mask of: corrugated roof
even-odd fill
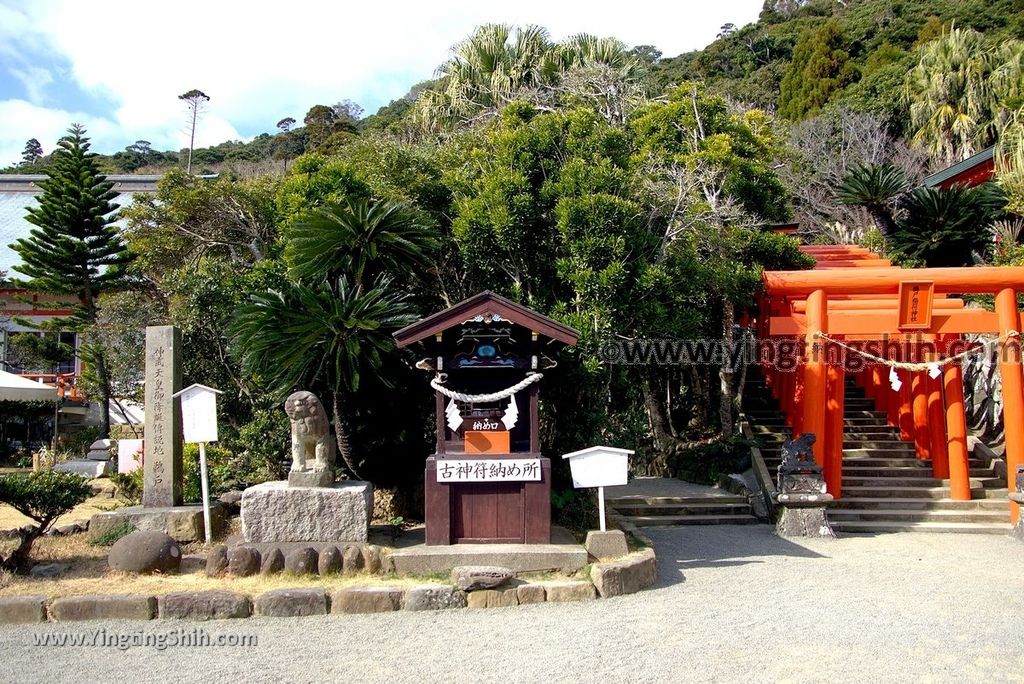
[[[922,182],[923,187],[935,187],[946,181],[967,171],[974,167],[986,162],[993,158],[994,152],[994,145],[973,155],[964,160],[931,175],[925,178]]]

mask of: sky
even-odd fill
[[[196,87],[211,97],[197,129],[197,147],[250,138],[263,132],[276,132],[275,123],[288,115],[300,122],[311,105],[353,100],[369,113],[406,93],[412,85],[431,77],[455,44],[482,23],[540,24],[557,40],[582,32],[618,38],[630,45],[651,44],[670,57],[711,43],[727,21],[739,26],[755,21],[763,0],[588,2],[549,0],[519,0],[503,3],[460,0],[381,1],[295,0],[271,3],[266,0],[144,0],[0,0],[0,166],[18,162],[27,139],[37,138],[47,154],[72,122],[85,124],[96,152],[113,153],[142,138],[158,149],[181,149],[188,141],[185,106],[176,96]]]

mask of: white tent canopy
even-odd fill
[[[57,401],[58,397],[57,390],[54,386],[41,383],[4,371],[0,371],[0,400],[7,401],[20,401],[24,402],[37,401]]]

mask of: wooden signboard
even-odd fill
[[[510,453],[510,433],[506,430],[501,431],[465,431],[464,436],[464,445],[465,453],[490,454],[505,454]]]
[[[445,459],[437,463],[436,477],[438,482],[514,482],[537,481],[541,480],[541,463],[539,458],[518,459]]]
[[[932,312],[934,296],[934,283],[930,281],[900,281],[898,299],[899,303],[898,318],[898,330],[930,330],[932,322]]]

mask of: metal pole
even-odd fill
[[[602,532],[606,531],[605,506],[604,490],[603,486],[598,488],[599,510],[600,530]]]
[[[205,544],[209,545],[212,540],[211,525],[207,471],[207,462],[205,448],[205,442],[200,442],[199,446],[201,485],[205,534]]]

